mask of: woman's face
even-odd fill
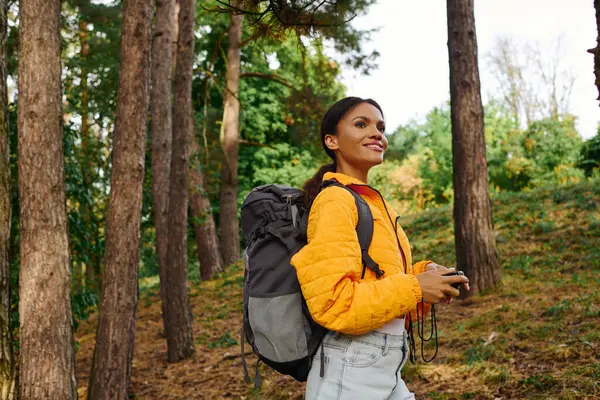
[[[345,117],[340,120],[337,126],[337,134],[326,135],[325,142],[328,148],[335,151],[338,159],[338,164],[348,163],[355,168],[363,169],[367,170],[372,167],[382,163],[388,144],[387,138],[384,134],[385,130],[385,123],[381,112],[374,106],[368,103],[361,103],[347,113]]]

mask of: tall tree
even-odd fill
[[[106,228],[106,241],[100,312],[92,368],[89,385],[89,399],[124,399],[128,397],[134,342],[135,314],[138,296],[138,273],[140,253],[140,230],[145,150],[149,96],[151,31],[154,6],[153,0],[124,0],[123,7],[119,77],[115,127],[113,144],[110,198]]]
[[[60,0],[21,0],[20,6],[19,77],[18,140],[20,220],[20,305],[20,397],[26,399],[77,399],[77,387],[75,378],[72,316],[70,299],[71,279],[66,215],[60,45]]]
[[[175,362],[187,358],[195,352],[192,331],[192,315],[189,301],[187,283],[187,238],[188,216],[189,164],[190,141],[193,131],[192,78],[194,54],[195,0],[180,0],[177,54],[174,84],[173,107],[173,133],[168,214],[168,248],[167,255],[170,265],[166,275],[165,296],[167,311],[166,329],[168,348],[168,361]]]
[[[500,281],[500,276],[489,194],[484,133],[483,108],[481,99],[473,0],[447,0],[448,38],[450,77],[452,135],[454,198],[455,241],[457,260],[457,267],[463,270],[470,279],[471,291],[464,294],[468,296],[494,286]]]
[[[11,295],[9,254],[10,242],[11,208],[10,148],[9,143],[10,136],[8,123],[7,90],[7,39],[8,29],[7,20],[8,2],[4,0],[0,2],[0,400],[15,399],[16,368],[14,364],[11,325]]]
[[[600,100],[600,0],[594,0],[595,14],[596,18],[597,32],[597,40],[596,47],[587,51],[594,55],[594,64],[595,84],[598,90],[599,95],[596,100]]]
[[[219,250],[219,242],[217,234],[210,201],[205,188],[205,181],[201,158],[202,150],[196,135],[192,134],[191,145],[190,180],[190,208],[193,217],[192,220],[196,238],[198,259],[200,266],[200,275],[203,280],[210,280],[213,274],[218,273],[222,271],[222,259]]]
[[[238,94],[239,90],[242,26],[243,16],[234,12],[231,15],[231,21],[228,33],[228,43],[226,81],[224,109],[220,137],[223,154],[223,161],[221,173],[220,206],[220,238],[221,254],[226,265],[236,261],[240,258],[239,225],[237,212],[238,182],[237,174],[238,164],[239,130],[239,122],[240,106]]]
[[[166,314],[165,289],[167,269],[168,223],[169,178],[170,174],[172,131],[171,104],[172,76],[172,67],[174,55],[173,36],[175,17],[175,0],[157,0],[156,17],[152,43],[151,104],[152,116],[151,121],[152,163],[152,184],[153,206],[156,236],[156,252],[158,260],[160,281],[160,292],[162,303],[163,321],[166,330]]]

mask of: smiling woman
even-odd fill
[[[319,169],[315,176],[306,182],[303,188],[306,195],[305,201],[307,206],[313,201],[319,191],[324,175],[328,172],[338,172],[350,175],[358,174],[361,181],[366,182],[368,170],[372,167],[382,163],[384,153],[387,148],[387,139],[384,134],[385,130],[385,124],[382,110],[378,103],[371,99],[364,99],[356,97],[347,97],[333,104],[324,116],[321,125],[321,141],[326,154],[332,159],[333,163],[325,165]],[[377,147],[376,153],[373,153],[373,147]]]
[[[358,174],[359,179],[366,182],[368,169],[383,162],[384,153],[387,148],[388,142],[384,134],[385,128],[382,111],[375,102],[364,102],[357,105],[338,123],[337,130],[344,131],[342,135],[329,133],[325,135],[324,142],[328,150],[338,153],[336,160],[339,172],[349,175]]]
[[[322,146],[334,163],[322,167],[304,186],[306,206],[310,208],[307,231],[308,244],[292,257],[291,263],[296,270],[303,296],[313,320],[328,330],[314,356],[306,387],[306,399],[414,399],[402,380],[400,370],[408,358],[408,336],[404,325],[420,314],[427,312],[430,304],[458,296],[459,292],[450,285],[469,281],[463,276],[445,277],[449,270],[429,261],[413,263],[407,236],[399,225],[396,213],[378,191],[367,184],[369,169],[383,162],[387,143],[383,113],[378,103],[370,99],[348,97],[337,102],[326,112],[321,125]],[[366,255],[359,243],[356,231],[359,215],[353,194],[338,185],[323,189],[322,182],[334,180],[359,194],[368,206],[373,218],[373,232],[371,246],[365,250],[378,267],[373,269],[363,268],[362,261]]]

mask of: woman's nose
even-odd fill
[[[375,127],[370,136],[370,138],[372,138],[377,140],[381,140],[383,136],[383,135],[379,129]]]

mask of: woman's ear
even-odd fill
[[[327,148],[331,150],[338,150],[339,148],[337,140],[337,136],[335,135],[327,134],[329,135],[325,135],[324,141]]]

